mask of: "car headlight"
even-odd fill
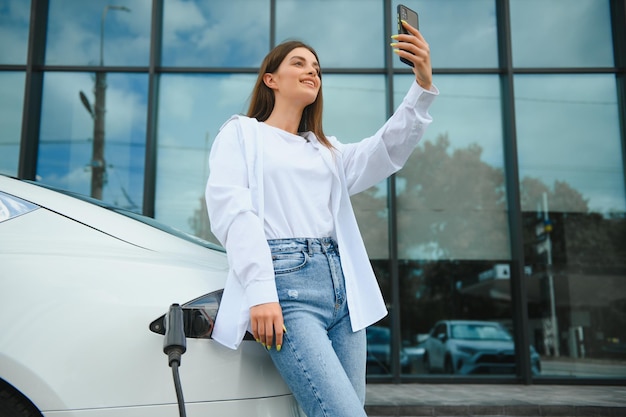
[[[1,192],[0,193],[0,222],[11,219],[35,210],[40,207],[29,202],[14,196]]]
[[[467,346],[457,346],[457,350],[468,355],[474,355],[477,351],[477,349]]]

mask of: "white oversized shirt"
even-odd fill
[[[210,173],[206,190],[206,200],[212,231],[226,249],[230,268],[212,337],[221,344],[234,349],[239,345],[249,327],[249,308],[259,304],[278,301],[273,266],[266,233],[266,212],[272,208],[272,197],[265,188],[265,174],[274,168],[271,158],[264,158],[271,150],[258,120],[243,116],[234,116],[222,126],[212,147],[209,161]],[[347,299],[352,329],[356,331],[376,322],[386,315],[386,307],[361,237],[349,196],[375,185],[400,169],[408,159],[432,119],[427,111],[439,90],[426,91],[414,81],[403,101],[388,121],[372,136],[357,143],[343,144],[333,137],[328,137],[335,149],[331,150],[322,145],[310,131],[302,134],[316,150],[331,174],[330,207],[333,224],[333,237],[337,240],[341,255],[341,264],[345,279]],[[293,212],[292,199],[285,199],[282,211],[286,217]]]

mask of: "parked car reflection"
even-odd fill
[[[516,370],[515,349],[513,338],[503,326],[496,322],[482,321],[450,320],[436,323],[424,344],[425,350],[423,360],[425,372],[439,371],[449,374],[514,374]],[[538,374],[541,368],[539,356],[531,345],[531,365],[533,374]]]
[[[375,326],[371,326],[367,328],[367,374],[387,374],[391,373],[391,333],[389,327]],[[409,365],[409,359],[404,349],[400,350],[400,362],[401,372],[407,372]]]

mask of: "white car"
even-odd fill
[[[187,416],[303,416],[264,348],[252,340],[243,342],[237,351],[230,350],[210,339],[210,332],[227,274],[227,259],[223,250],[206,242],[158,224],[153,220],[84,197],[74,196],[32,183],[0,175],[0,412],[2,416],[176,417],[179,411],[172,370],[164,353],[163,316],[172,304],[181,303],[185,311],[186,352],[180,363],[180,378]]]
[[[443,320],[436,323],[424,344],[423,364],[426,372],[438,370],[448,374],[515,374],[516,370],[515,345],[512,335],[500,323],[488,321],[466,320]],[[532,372],[536,375],[541,371],[540,357],[532,346],[530,346],[530,355]]]

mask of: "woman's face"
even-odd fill
[[[314,54],[306,48],[299,47],[292,50],[284,59],[277,70],[273,73],[269,74],[265,74],[265,82],[267,86],[273,90],[277,100],[282,99],[292,100],[304,107],[314,102],[317,97],[321,85],[320,72],[320,68]]]

